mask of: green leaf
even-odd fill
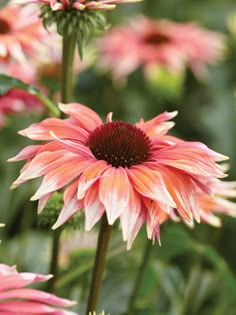
[[[0,95],[2,95],[6,94],[9,90],[17,88],[18,89],[24,90],[31,94],[32,95],[36,96],[49,110],[54,113],[54,115],[58,117],[60,116],[60,112],[57,108],[56,104],[54,103],[46,96],[36,87],[32,85],[24,83],[24,82],[18,79],[4,74],[0,74]]]

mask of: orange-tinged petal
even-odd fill
[[[105,171],[106,169],[110,167],[105,161],[101,160],[96,160],[93,162],[85,169],[80,178],[78,186],[77,198],[81,200],[84,196],[86,192],[102,175]]]
[[[166,187],[163,178],[162,174],[160,172],[154,171],[148,168],[143,165],[141,166],[137,165],[135,166],[134,166],[128,170],[128,174],[133,186],[141,195],[157,201],[162,202],[171,206],[175,207],[176,205]]]
[[[99,197],[104,206],[105,206],[107,215],[108,222],[111,226],[114,222],[121,214],[128,205],[129,199],[130,187],[130,183],[126,173],[125,169],[121,167],[117,168],[110,168],[104,172],[103,176],[100,180],[99,193]]]
[[[200,213],[198,201],[197,196],[196,186],[191,178],[187,175],[179,171],[170,169],[166,167],[162,168],[162,169],[165,182],[177,206],[177,210],[183,218],[184,220],[191,221],[194,219],[198,222],[200,222]]]

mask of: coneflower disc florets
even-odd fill
[[[87,144],[90,149],[95,157],[100,160],[105,160],[114,167],[130,167],[133,165],[137,165],[148,160],[151,154],[151,141],[147,135],[140,129],[130,124],[123,122],[110,122],[96,128],[90,135]]]
[[[4,19],[0,18],[0,34],[5,34],[9,33],[10,29],[10,26],[8,22]]]

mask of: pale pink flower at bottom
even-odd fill
[[[48,314],[55,315],[76,315],[76,313],[70,311],[64,310],[60,307],[68,307],[73,305],[77,302],[70,301],[56,296],[56,295],[45,292],[36,289],[28,288],[24,288],[28,285],[38,282],[46,281],[52,277],[52,275],[44,275],[25,272],[18,273],[15,266],[11,267],[5,264],[0,264],[0,314],[7,315],[34,315],[32,314],[44,315]]]
[[[194,220],[200,222],[200,212],[197,196],[197,190],[208,194],[212,193],[210,183],[225,176],[220,166],[216,162],[226,158],[211,150],[202,143],[182,141],[166,135],[173,123],[167,121],[176,115],[176,112],[170,113],[165,112],[146,122],[142,120],[138,123],[133,125],[120,121],[112,121],[112,113],[107,114],[106,124],[101,119],[94,111],[83,105],[75,103],[66,104],[59,104],[60,110],[71,117],[64,119],[50,118],[38,123],[34,124],[19,133],[33,140],[48,141],[43,143],[26,147],[14,158],[9,161],[27,160],[17,180],[13,183],[12,189],[31,179],[43,176],[43,182],[31,200],[39,200],[39,213],[43,209],[52,194],[63,187],[67,186],[64,193],[64,205],[58,219],[53,228],[57,228],[67,221],[73,214],[84,208],[85,216],[85,230],[90,230],[105,213],[110,226],[120,217],[123,238],[130,247],[142,225],[146,223],[148,238],[154,240],[159,237],[159,227],[167,218],[172,216],[174,207],[182,218],[190,222]]]

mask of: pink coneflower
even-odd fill
[[[206,70],[206,65],[213,63],[221,57],[224,47],[223,36],[216,32],[206,30],[194,23],[181,23],[165,20],[154,20],[140,16],[130,21],[128,25],[111,28],[98,43],[98,47],[100,51],[99,65],[108,69],[112,72],[115,79],[119,79],[124,78],[138,67],[142,67],[147,76],[154,66],[159,66],[167,69],[172,72],[176,72],[183,71],[188,65],[198,77],[204,77]]]
[[[53,294],[50,294],[36,289],[28,288],[24,288],[29,284],[46,281],[52,277],[52,275],[44,275],[25,272],[18,273],[15,266],[10,267],[5,264],[0,264],[0,313],[6,315],[11,315],[16,314],[25,315],[29,314],[31,315],[36,314],[47,315],[45,314],[60,315],[76,315],[76,313],[68,311],[56,307],[66,307],[71,306],[75,304],[75,302],[66,299],[60,298]]]
[[[67,105],[59,104],[60,108],[63,113],[67,114],[71,117],[63,120],[54,118],[50,118],[31,126],[18,133],[34,140],[46,140],[46,143],[27,147],[9,161],[28,160],[17,180],[13,183],[12,189],[29,180],[44,175],[43,182],[31,200],[39,200],[39,212],[41,211],[53,193],[67,185],[64,194],[64,205],[58,219],[53,228],[59,227],[78,211],[83,208],[85,213],[85,229],[90,230],[101,217],[106,214],[109,225],[113,225],[116,219],[120,218],[123,237],[130,247],[143,223],[146,222],[148,238],[152,239],[159,238],[159,225],[170,215],[175,207],[182,218],[190,222],[194,219],[199,222],[200,218],[200,210],[198,206],[197,191],[200,190],[207,194],[211,194],[210,183],[224,176],[220,166],[216,162],[226,158],[211,150],[201,143],[182,141],[165,135],[174,123],[166,121],[176,116],[176,112],[170,113],[166,112],[146,122],[142,120],[134,125],[119,121],[114,123],[110,112],[107,117],[106,123],[92,110],[82,104],[72,103]]]
[[[30,56],[35,57],[40,49],[44,49],[43,44],[45,37],[48,38],[48,35],[44,28],[43,29],[42,23],[38,18],[39,11],[32,7],[17,7],[9,4],[4,7],[0,9],[0,63],[10,62],[8,61],[12,59],[22,62],[26,60],[26,58]]]
[[[88,0],[39,0],[15,0],[12,2],[19,4],[28,4],[32,3],[45,4],[49,6],[50,6],[53,11],[61,10],[65,10],[69,8],[82,11],[85,9],[96,10],[111,10],[115,8],[117,4],[129,3],[134,2],[143,1],[141,0],[96,0],[92,1]]]

